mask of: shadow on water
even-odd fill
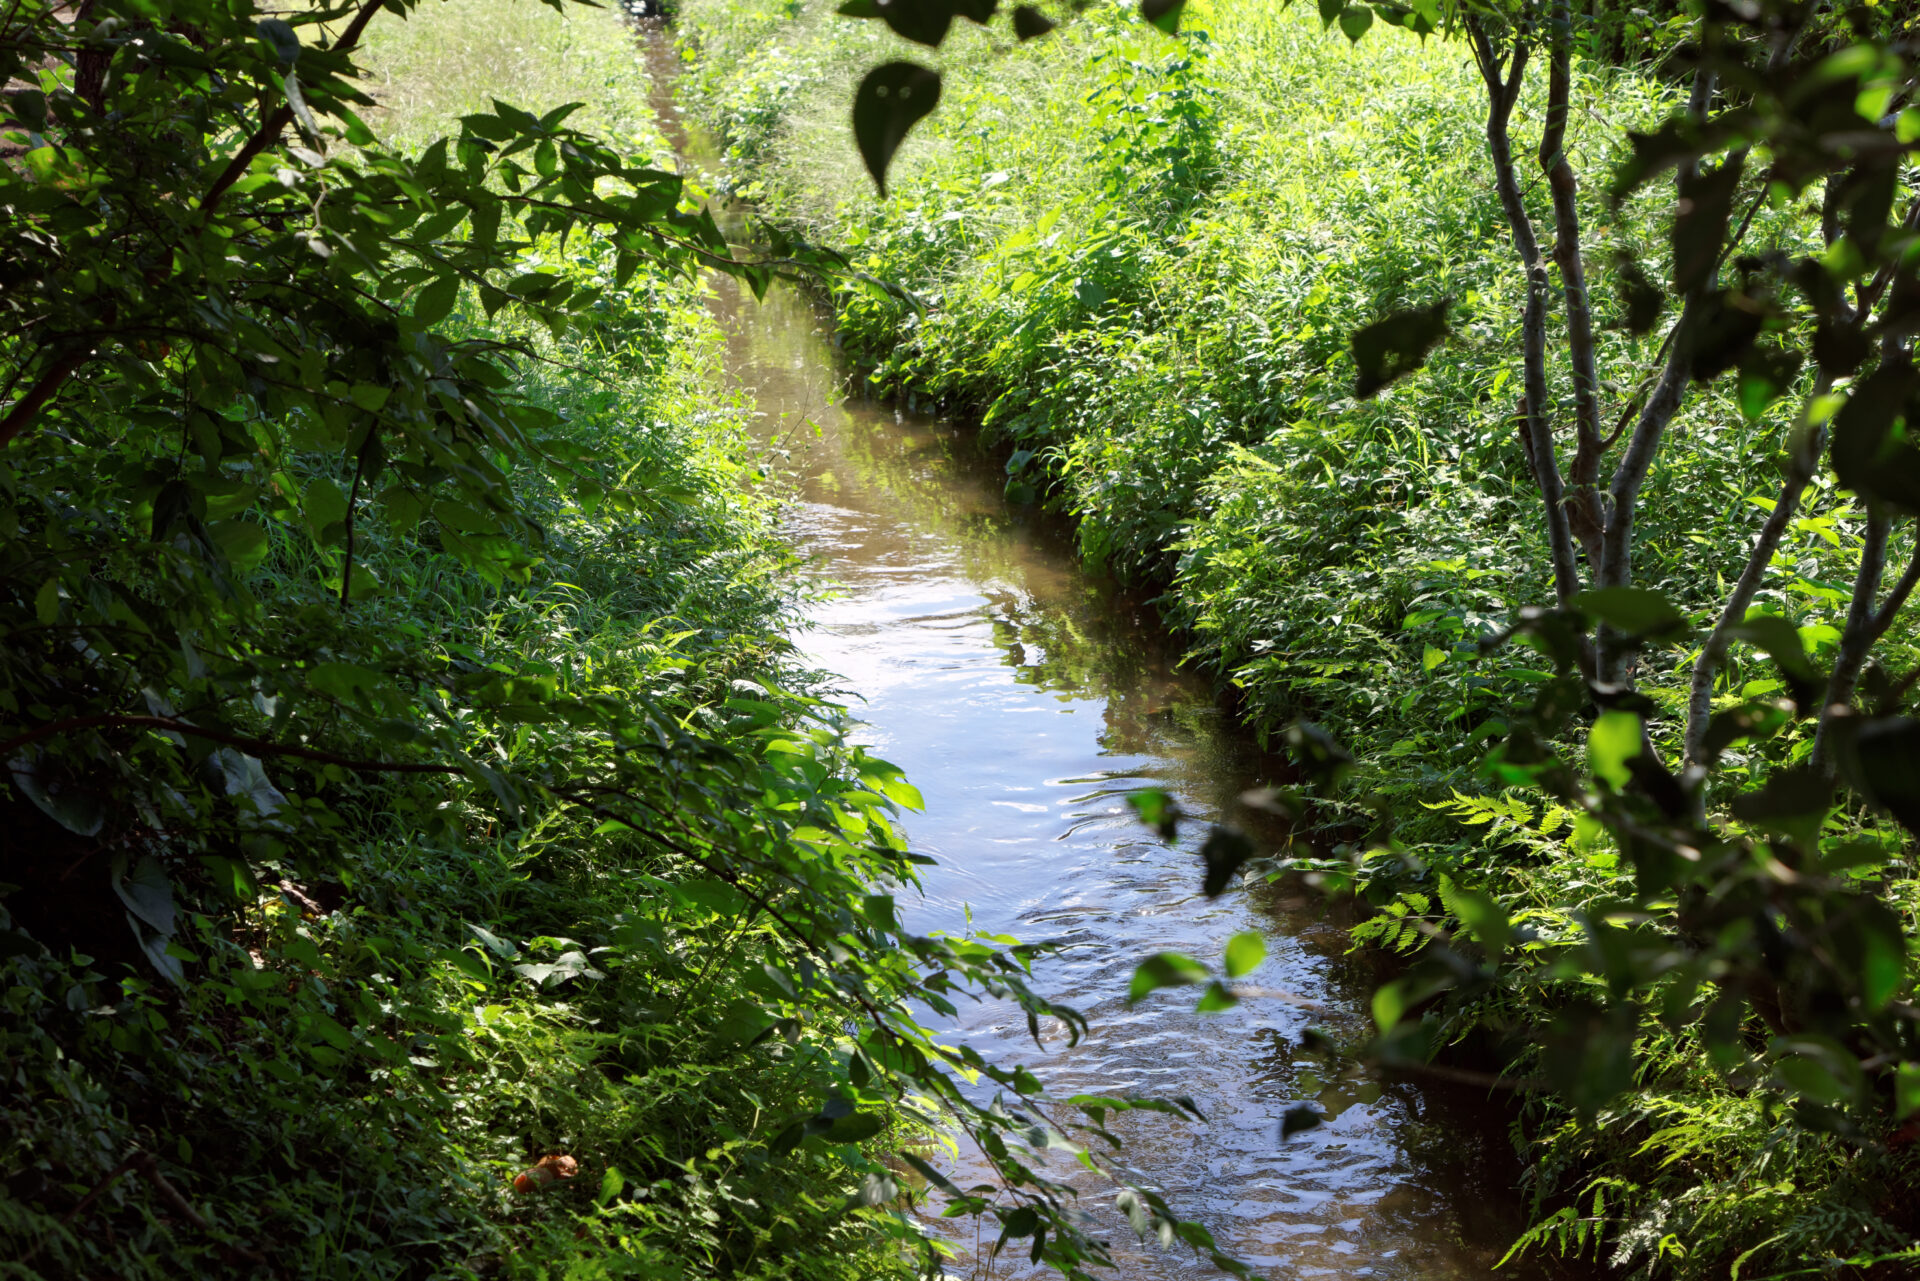
[[[962,426],[895,406],[845,396],[826,317],[807,297],[779,285],[762,304],[715,278],[711,306],[726,331],[726,370],[758,405],[761,440],[789,469],[797,492],[787,529],[841,594],[820,604],[796,641],[813,663],[840,676],[875,751],[905,768],[927,801],[904,825],[916,849],[938,857],[908,918],[916,929],[976,927],[1069,944],[1038,968],[1039,987],[1090,1016],[1094,1032],[1071,1049],[1059,1038],[1037,1051],[1017,1010],[992,1004],[964,1010],[952,1030],[988,1054],[1027,1060],[1056,1093],[1192,1095],[1209,1119],[1205,1124],[1155,1117],[1124,1129],[1120,1166],[1206,1224],[1223,1246],[1272,1278],[1484,1278],[1525,1223],[1506,1111],[1470,1090],[1392,1083],[1329,1066],[1300,1048],[1308,1025],[1357,1038],[1367,1025],[1365,974],[1345,954],[1344,931],[1306,898],[1267,886],[1205,900],[1193,841],[1164,843],[1134,820],[1123,799],[1131,788],[1162,786],[1203,820],[1226,813],[1239,793],[1272,777],[1278,765],[1230,722],[1203,678],[1177,668],[1179,649],[1142,604],[1076,564],[1067,532],[1055,519],[1003,500],[1004,475]],[[1134,965],[1158,949],[1216,961],[1228,937],[1252,928],[1267,936],[1268,960],[1246,980],[1258,994],[1219,1014],[1194,1014],[1194,989],[1158,993],[1129,1009],[1125,996]],[[1091,1177],[1081,1190],[1129,1279],[1212,1275],[1192,1253],[1139,1246]],[[688,166],[714,153],[671,103],[671,43],[656,30],[645,37],[662,125]],[[1282,1142],[1280,1116],[1303,1102],[1319,1105],[1328,1122]],[[1524,1279],[1564,1274],[1515,1263],[1499,1274]],[[1002,1260],[993,1276],[1025,1276],[1024,1256]]]

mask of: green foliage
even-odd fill
[[[443,715],[524,779],[595,752],[595,725],[546,724],[457,697],[462,670],[549,681],[556,697],[619,700],[654,741],[645,748],[676,821],[708,827],[666,840],[535,795],[506,823],[490,790],[232,753],[243,774],[190,774],[192,791],[107,793],[93,809],[119,846],[145,852],[117,887],[146,910],[96,928],[83,918],[106,885],[76,877],[70,915],[29,884],[9,896],[6,1059],[17,1067],[7,1105],[7,1238],[21,1275],[210,1275],[262,1256],[301,1275],[688,1275],[867,1276],[893,1268],[891,1240],[842,1203],[877,1166],[853,1148],[819,1141],[769,1160],[771,1133],[845,1087],[832,1036],[796,1024],[755,1041],[781,1008],[804,1012],[762,969],[794,964],[792,948],[697,862],[747,812],[791,812],[881,838],[894,777],[841,739],[834,710],[792,691],[777,632],[784,555],[769,538],[767,498],[744,493],[732,418],[702,420],[712,336],[687,289],[652,280],[650,306],[626,301],[595,344],[546,349],[603,376],[535,364],[521,388],[564,419],[600,476],[648,475],[655,497],[584,513],[567,486],[523,476],[516,504],[548,528],[547,554],[518,589],[492,590],[452,556],[368,522],[358,571],[382,586],[328,630],[335,655],[390,654],[388,635],[440,686]],[[339,612],[328,560],[308,525],[262,521],[273,545],[242,585],[294,637],[308,614]],[[138,1176],[123,1176],[69,1224],[67,1214],[130,1150],[146,1153],[212,1228],[196,1232]],[[565,1152],[581,1164],[573,1181],[518,1195],[509,1180],[543,1154]],[[8,820],[69,859],[88,850],[15,802]],[[150,777],[167,780],[173,743],[136,738],[116,746]],[[164,825],[144,837],[116,816],[145,801]],[[152,966],[134,948],[164,929],[172,965]]]

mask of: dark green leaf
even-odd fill
[[[956,10],[951,0],[849,0],[836,10],[840,15],[858,18],[880,18],[893,31],[905,39],[931,47],[940,46],[949,29]],[[858,104],[856,100],[856,122],[858,118]]]
[[[98,795],[44,755],[15,758],[9,762],[11,783],[47,816],[75,835],[88,838],[97,835],[105,825],[105,810]]]
[[[1280,1125],[1280,1138],[1284,1141],[1299,1133],[1316,1128],[1324,1123],[1325,1117],[1319,1110],[1309,1105],[1301,1104],[1288,1109],[1283,1115]]]
[[[1443,299],[1431,305],[1395,312],[1354,332],[1351,340],[1352,354],[1359,369],[1353,393],[1359,399],[1371,398],[1393,382],[1421,368],[1430,352],[1449,333],[1447,319],[1451,299]]]
[[[1129,793],[1126,799],[1143,823],[1157,831],[1163,841],[1172,841],[1176,837],[1178,820],[1181,816],[1177,803],[1167,792],[1156,788],[1146,788]]]
[[[909,62],[896,61],[874,68],[863,79],[856,92],[853,110],[854,135],[868,170],[883,198],[886,192],[886,175],[895,152],[912,126],[934,109],[941,94],[941,78],[936,72]]]
[[[1816,830],[1832,803],[1833,784],[1822,775],[1805,766],[1777,770],[1770,774],[1762,788],[1736,796],[1732,803],[1732,813],[1743,821],[1808,836]]]
[[[1238,1004],[1238,997],[1218,981],[1210,982],[1196,1006],[1196,1011],[1200,1013],[1209,1013],[1230,1008]]]
[[[1611,587],[1584,591],[1574,598],[1575,606],[1621,633],[1640,638],[1656,640],[1671,640],[1684,633],[1688,627],[1684,616],[1659,593],[1648,589],[1625,587]]]
[[[518,948],[481,926],[469,923],[467,929],[490,951],[500,957],[510,959],[518,955]]]
[[[175,930],[176,914],[171,884],[158,860],[150,856],[142,856],[128,869],[117,871],[112,882],[115,892],[131,914],[163,936],[171,936]]]
[[[440,325],[453,309],[453,305],[461,295],[461,279],[449,271],[446,276],[436,277],[413,298],[413,319],[421,326]]]
[[[1176,32],[1185,0],[1141,0],[1140,12],[1143,20],[1170,36]]]
[[[1920,380],[1913,367],[1901,360],[1885,363],[1856,388],[1833,419],[1831,455],[1835,474],[1843,485],[1869,497],[1881,499],[1911,512],[1920,512],[1920,449],[1913,444],[1911,427],[1899,434],[1894,430]]]
[[[1492,962],[1498,962],[1511,942],[1513,933],[1506,910],[1487,893],[1443,878],[1441,882],[1443,897],[1447,905],[1458,917]]]
[[[1710,282],[1725,238],[1732,203],[1743,169],[1743,157],[1737,152],[1713,170],[1684,170],[1679,185],[1679,201],[1673,223],[1674,288],[1683,294]]]
[[[1908,717],[1889,717],[1871,720],[1856,730],[1849,755],[1855,763],[1849,772],[1870,801],[1889,812],[1910,831],[1920,833],[1920,722]]]
[[[1615,287],[1623,312],[1623,325],[1629,333],[1639,337],[1650,332],[1664,308],[1664,294],[1631,257],[1623,253],[1617,261],[1614,276]]]
[[[1819,695],[1820,673],[1806,652],[1799,630],[1791,621],[1776,615],[1753,613],[1728,631],[1733,639],[1747,642],[1769,655],[1790,687],[1796,703],[1804,714],[1811,710]]]
[[[848,1143],[864,1141],[880,1133],[886,1126],[885,1116],[878,1112],[854,1112],[833,1120],[823,1136],[829,1141],[836,1143]]]
[[[1020,5],[1014,9],[1012,20],[1014,30],[1018,40],[1025,41],[1043,36],[1054,29],[1056,24],[1032,5]]]
[[[1296,721],[1288,726],[1284,734],[1285,743],[1293,760],[1320,787],[1331,787],[1342,779],[1354,763],[1353,755],[1321,726],[1309,721]]]
[[[1190,958],[1177,953],[1161,952],[1150,957],[1138,966],[1130,983],[1128,999],[1130,1005],[1159,988],[1183,985],[1205,981],[1210,976],[1206,968]]]
[[[1802,363],[1799,353],[1787,350],[1773,343],[1759,343],[1749,347],[1741,359],[1738,389],[1742,413],[1750,421],[1758,421],[1767,406],[1790,389]]]
[[[294,65],[301,53],[301,42],[294,28],[283,20],[276,18],[265,18],[256,22],[256,29],[264,43],[273,50],[280,63],[287,66]]]
[[[1216,826],[1211,829],[1200,851],[1205,867],[1203,878],[1203,891],[1208,898],[1216,897],[1229,886],[1243,865],[1255,855],[1252,845],[1243,835],[1225,827]]]

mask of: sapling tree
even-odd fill
[[[1579,36],[1567,4],[1461,11],[1457,17],[1488,89],[1487,138],[1493,177],[1527,283],[1522,354],[1524,396],[1516,414],[1522,450],[1540,492],[1558,607],[1570,609],[1587,588],[1599,622],[1582,667],[1601,686],[1627,686],[1638,638],[1606,617],[1649,609],[1647,598],[1631,595],[1635,520],[1667,432],[1696,390],[1733,371],[1742,405],[1757,410],[1791,389],[1805,358],[1784,335],[1794,326],[1787,310],[1767,313],[1782,263],[1740,253],[1760,206],[1788,198],[1779,172],[1748,173],[1755,141],[1743,137],[1700,157],[1642,149],[1608,192],[1616,205],[1646,188],[1658,172],[1672,170],[1670,299],[1678,306],[1655,360],[1608,430],[1602,419],[1594,298],[1587,284],[1578,176],[1565,148],[1568,117],[1577,107],[1572,63]],[[1715,682],[1734,643],[1759,639],[1747,617],[1821,457],[1834,380],[1853,371],[1832,347],[1843,341],[1851,354],[1865,327],[1885,328],[1893,265],[1880,261],[1868,275],[1830,298],[1822,318],[1830,360],[1817,360],[1804,411],[1786,432],[1780,491],[1693,662],[1683,739],[1686,763],[1704,767]],[[1795,49],[1830,42],[1831,32],[1808,32],[1809,14],[1771,17],[1738,34],[1708,22],[1698,43],[1671,52],[1689,83],[1686,110],[1670,129],[1703,128],[1710,115],[1752,109],[1756,95],[1775,94],[1782,110],[1802,109],[1815,98],[1848,89],[1805,70],[1794,87]],[[1912,586],[1896,587],[1883,608],[1871,609],[1886,553],[1886,515],[1876,507],[1867,522],[1867,576],[1856,587],[1856,611],[1821,708],[1814,767],[1831,771],[1827,726],[1846,709],[1874,625],[1882,635]],[[1792,197],[1819,180],[1823,209],[1818,232],[1824,258],[1864,241],[1878,248],[1894,201],[1884,181],[1868,192],[1836,151],[1798,175]],[[1542,253],[1513,152],[1511,119],[1532,62],[1546,61],[1544,123],[1537,150],[1538,169],[1551,190],[1551,264]],[[1645,333],[1668,302],[1640,265],[1624,255],[1614,268],[1625,302],[1624,328]],[[1563,380],[1569,391],[1573,452],[1562,474],[1560,406],[1549,385]],[[1898,360],[1903,340],[1891,335],[1881,356]],[[1847,134],[1868,128],[1856,115],[1838,123]],[[1777,656],[1802,675],[1800,654]],[[1735,45],[1747,61],[1728,66]]]
[[[1519,353],[1525,394],[1516,416],[1520,446],[1540,499],[1555,599],[1527,610],[1484,649],[1522,638],[1551,658],[1558,676],[1512,722],[1484,768],[1497,783],[1535,789],[1610,833],[1632,882],[1580,913],[1576,937],[1540,939],[1516,927],[1502,904],[1466,879],[1443,882],[1441,899],[1458,932],[1437,930],[1419,965],[1376,998],[1381,1059],[1431,1054],[1439,1020],[1418,1011],[1443,990],[1465,1006],[1496,991],[1550,992],[1527,1059],[1537,1076],[1493,1083],[1551,1089],[1589,1116],[1635,1086],[1635,1039],[1657,1025],[1698,1039],[1736,1088],[1778,1090],[1799,1124],[1865,1144],[1920,1106],[1920,1021],[1904,923],[1865,869],[1885,867],[1899,846],[1828,823],[1843,783],[1854,809],[1878,810],[1920,831],[1920,724],[1904,706],[1915,680],[1870,669],[1871,651],[1894,627],[1920,573],[1912,540],[1920,456],[1906,435],[1914,387],[1916,205],[1905,181],[1919,129],[1910,47],[1898,31],[1804,5],[1711,6],[1667,56],[1686,101],[1656,128],[1629,136],[1630,156],[1608,179],[1607,202],[1662,201],[1671,252],[1666,287],[1622,250],[1612,264],[1626,326],[1645,333],[1671,313],[1655,362],[1622,405],[1603,408],[1596,368],[1596,306],[1586,275],[1597,249],[1583,239],[1579,182],[1565,143],[1569,117],[1584,110],[1573,65],[1582,35],[1566,3],[1429,7],[1418,25],[1466,41],[1487,88],[1487,156],[1527,287]],[[1751,416],[1785,395],[1799,400],[1779,450],[1780,487],[1690,665],[1678,772],[1659,758],[1658,705],[1634,689],[1635,656],[1686,637],[1690,620],[1632,578],[1636,522],[1670,428],[1699,389],[1727,376]],[[1838,644],[1823,671],[1790,618],[1754,605],[1799,506],[1823,462],[1861,507],[1859,559]],[[1543,236],[1511,133],[1529,70],[1546,63],[1536,166],[1550,193]],[[1716,698],[1716,682],[1735,644],[1751,645],[1773,659],[1794,699]],[[1772,764],[1761,787],[1710,803],[1709,782],[1723,752],[1741,741]],[[1373,343],[1401,356],[1432,341],[1416,316],[1386,319]],[[1802,219],[1801,237],[1747,249],[1756,214],[1768,207]],[[1767,744],[1796,721],[1811,729],[1791,754]],[[1586,769],[1563,760],[1558,744],[1584,731]]]

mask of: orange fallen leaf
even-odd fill
[[[574,1177],[578,1172],[579,1166],[577,1160],[570,1155],[552,1154],[540,1158],[532,1167],[516,1176],[513,1181],[513,1190],[518,1193],[532,1192],[558,1181]]]

